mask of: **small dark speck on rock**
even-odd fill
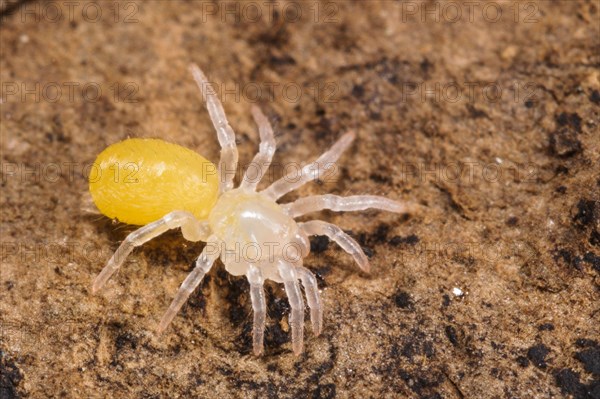
[[[314,268],[315,274],[319,282],[319,286],[326,284],[324,277],[328,275],[331,271],[331,266],[327,265],[325,265]]]
[[[372,180],[378,183],[391,183],[391,179],[387,176],[381,174],[375,173],[373,173],[368,177]]]
[[[561,259],[565,262],[564,263],[578,270],[581,270],[581,258],[572,254],[569,250],[564,249],[560,249],[555,252],[555,254],[554,258],[557,262],[560,258]]]
[[[590,244],[600,247],[600,230],[594,230],[590,233],[590,237],[589,240]],[[600,273],[600,264],[597,269]]]
[[[285,56],[281,57],[271,56],[270,61],[271,64],[276,65],[295,65],[296,63],[295,59],[293,57],[289,56]]]
[[[336,397],[336,385],[334,384],[322,384],[317,387],[317,388],[313,395],[313,399],[332,399]]]
[[[13,362],[6,358],[4,353],[0,349],[0,398],[13,399],[19,397],[17,390],[19,384],[23,377],[20,370]]]
[[[585,385],[580,382],[580,378],[579,374],[570,369],[563,369],[556,373],[555,377],[556,381],[556,385],[560,388],[563,394],[571,394],[577,399],[590,398],[586,393],[586,389]]]
[[[582,362],[586,371],[596,375],[600,377],[600,347],[596,347],[594,348],[590,348],[577,353],[576,352],[575,358],[581,362]]]
[[[406,237],[396,236],[395,236],[389,241],[390,245],[397,246],[401,245],[402,244],[414,245],[420,241],[419,237],[413,234]]]
[[[524,356],[520,356],[516,358],[516,360],[517,364],[521,367],[527,367],[529,364],[529,360]]]
[[[529,348],[527,354],[528,359],[536,366],[539,368],[545,368],[547,364],[546,363],[546,356],[551,352],[549,348],[542,344],[538,344]]]
[[[413,303],[409,293],[399,290],[394,294],[393,298],[396,305],[397,306],[401,308],[406,309],[412,307]]]
[[[379,243],[385,242],[387,238],[387,235],[389,231],[389,226],[385,224],[380,224],[377,228],[375,232],[373,234],[373,238],[374,242]]]
[[[450,342],[455,346],[459,345],[458,344],[458,339],[456,330],[453,326],[449,326],[449,325],[445,327],[445,332]]]
[[[583,259],[585,262],[590,264],[596,271],[600,272],[600,256],[598,256],[591,252],[587,252],[584,256]]]
[[[596,90],[593,90],[589,97],[591,102],[595,103],[595,104],[600,106],[600,91]]]
[[[132,334],[128,332],[118,335],[115,341],[115,346],[118,351],[122,349],[126,346],[128,346],[132,349],[136,349],[137,347],[137,341],[136,337]]]
[[[562,186],[557,187],[555,191],[561,194],[562,194],[566,193],[567,189],[567,187],[560,185]]]
[[[420,64],[420,68],[421,70],[425,76],[429,76],[429,72],[430,72],[433,66],[433,64],[426,58],[424,58]]]
[[[599,346],[598,342],[594,340],[590,339],[582,338],[580,338],[575,341],[575,345],[578,347],[582,348],[589,347],[595,347]]]
[[[478,109],[472,105],[467,103],[466,107],[469,114],[473,119],[484,118],[489,118],[488,114],[485,111]]]
[[[359,85],[355,85],[352,89],[352,95],[358,98],[362,98],[363,97],[365,92],[364,87],[365,86]]]
[[[220,367],[216,369],[223,375],[225,376],[229,376],[233,374],[233,370],[230,368],[224,367]]]
[[[581,131],[581,124],[582,120],[580,116],[576,113],[568,113],[564,112],[559,114],[556,118],[557,123],[561,126],[569,126],[576,130],[579,134]]]
[[[371,248],[367,247],[362,247],[363,250],[365,254],[368,258],[372,258],[374,254],[373,250]]]
[[[553,324],[551,323],[546,323],[539,325],[538,328],[539,331],[553,331],[555,328]]]
[[[316,253],[320,253],[324,252],[327,248],[329,243],[329,238],[326,236],[314,236],[310,241],[310,248],[311,252]]]
[[[591,200],[581,199],[577,204],[577,213],[573,219],[576,223],[582,226],[586,226],[592,224],[595,218],[595,201]]]
[[[511,226],[516,226],[518,223],[518,218],[513,216],[511,217],[509,217],[506,222],[507,225],[513,227]]]
[[[443,295],[442,306],[444,307],[448,307],[450,305],[451,301],[449,295],[445,294]]]

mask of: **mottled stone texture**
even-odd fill
[[[329,398],[599,398],[600,148],[599,1],[480,2],[332,1],[218,3],[180,0],[141,2],[1,2],[0,46],[2,185],[1,190],[0,397],[149,398],[168,397]],[[314,216],[335,222],[354,235],[371,257],[374,272],[365,276],[338,247],[318,237],[306,265],[317,273],[326,309],[324,333],[316,339],[307,328],[305,354],[295,358],[289,341],[288,304],[280,284],[267,284],[268,318],[265,355],[257,359],[251,352],[251,311],[247,281],[228,275],[218,263],[163,337],[155,337],[156,324],[203,245],[184,242],[178,231],[167,234],[138,249],[99,295],[91,296],[89,283],[131,228],[90,212],[85,169],[105,146],[128,137],[156,137],[185,145],[216,161],[219,148],[202,101],[186,67],[196,61],[217,86],[237,136],[242,166],[252,159],[259,137],[250,115],[250,105],[257,102],[274,123],[279,146],[274,177],[281,175],[284,165],[303,163],[318,155],[347,129],[357,130],[358,138],[333,174],[286,197],[328,192],[343,194],[375,193],[422,204],[422,211],[406,217],[373,211],[341,214],[326,211]]]

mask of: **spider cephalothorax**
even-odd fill
[[[146,178],[137,185],[124,186],[117,181],[90,177],[90,189],[95,202],[105,215],[136,224],[147,224],[128,235],[93,283],[93,292],[99,290],[120,266],[132,249],[170,229],[181,228],[183,236],[190,241],[206,241],[207,244],[160,322],[159,333],[165,329],[217,259],[221,258],[227,271],[235,275],[246,275],[251,287],[251,297],[254,314],[253,347],[256,354],[262,353],[266,311],[263,284],[266,279],[283,283],[291,306],[292,348],[296,354],[302,353],[303,339],[304,305],[300,284],[304,287],[314,333],[318,335],[322,329],[322,306],[315,277],[301,262],[310,252],[308,235],[326,235],[351,255],[362,269],[368,272],[370,264],[359,244],[337,226],[320,220],[297,223],[294,218],[319,210],[352,211],[374,208],[394,212],[407,212],[407,206],[383,197],[364,195],[344,197],[329,194],[305,197],[288,204],[277,204],[277,200],[287,193],[318,177],[326,166],[336,161],[354,139],[354,133],[348,132],[315,161],[303,167],[299,176],[284,176],[262,191],[255,191],[260,179],[246,172],[239,187],[233,189],[233,174],[225,172],[236,170],[238,158],[234,132],[228,123],[222,105],[205,76],[196,65],[191,65],[191,72],[201,91],[222,148],[216,179],[211,180],[207,173],[209,162],[185,148],[159,140],[145,139],[131,139],[112,145],[99,155],[96,164],[100,171],[108,169],[111,163],[135,164],[140,175]],[[258,177],[263,176],[270,165],[275,149],[273,130],[267,119],[257,107],[253,107],[252,114],[258,126],[261,140],[259,152],[251,162],[259,170]],[[178,172],[193,167],[195,171],[175,178]],[[180,193],[179,197],[162,193],[165,189]],[[152,213],[156,208],[164,211],[159,217]]]

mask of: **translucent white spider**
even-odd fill
[[[221,157],[218,167],[218,196],[206,219],[200,220],[190,212],[174,209],[163,217],[129,234],[93,282],[93,292],[97,292],[118,269],[132,249],[171,229],[180,228],[184,237],[191,241],[207,241],[206,245],[196,262],[195,267],[186,278],[160,323],[158,333],[163,332],[219,256],[228,272],[234,275],[246,275],[251,287],[251,297],[254,314],[253,325],[253,350],[256,355],[262,354],[266,312],[263,284],[266,278],[284,284],[291,308],[290,320],[293,352],[298,356],[303,348],[304,303],[299,281],[303,284],[315,335],[319,335],[322,329],[322,305],[315,277],[302,263],[310,250],[308,235],[326,235],[351,255],[362,270],[369,272],[369,261],[358,243],[337,226],[320,220],[298,223],[293,219],[305,214],[325,209],[336,211],[354,211],[372,208],[401,213],[408,211],[408,206],[383,197],[366,195],[344,197],[328,194],[301,198],[291,203],[280,205],[276,201],[285,194],[320,176],[350,145],[355,136],[352,132],[346,133],[326,152],[315,161],[303,167],[300,176],[284,176],[262,191],[256,192],[257,184],[270,165],[275,149],[274,134],[269,121],[257,107],[253,107],[252,113],[260,134],[260,150],[251,163],[259,169],[258,178],[250,177],[247,169],[239,188],[233,189],[233,172],[237,168],[238,156],[234,133],[227,120],[222,105],[202,71],[194,64],[189,68],[200,89],[216,131],[221,148]]]

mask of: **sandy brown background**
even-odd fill
[[[599,1],[494,2],[490,3],[369,1],[220,3],[181,0],[137,2],[0,2],[1,149],[2,153],[0,320],[0,397],[247,398],[600,398],[599,274],[600,270],[600,58]],[[348,255],[322,238],[315,238],[306,265],[317,273],[325,305],[324,333],[316,339],[307,327],[305,353],[295,358],[289,341],[288,304],[281,285],[267,284],[268,324],[265,355],[257,359],[251,352],[251,309],[246,279],[230,277],[218,263],[161,339],[154,335],[157,322],[203,246],[183,241],[178,231],[167,234],[138,249],[98,296],[90,295],[90,282],[131,228],[90,212],[85,169],[104,147],[127,137],[157,137],[187,146],[216,162],[219,148],[202,101],[186,67],[191,62],[199,63],[219,89],[232,126],[236,130],[241,163],[248,163],[257,149],[258,134],[250,116],[250,105],[257,102],[274,123],[279,148],[274,161],[303,163],[318,155],[347,129],[356,129],[359,138],[341,161],[334,179],[306,186],[284,199],[316,193],[372,193],[421,204],[423,210],[405,217],[375,211],[340,214],[326,211],[314,216],[339,224],[357,238],[371,257],[372,275],[361,274]]]

